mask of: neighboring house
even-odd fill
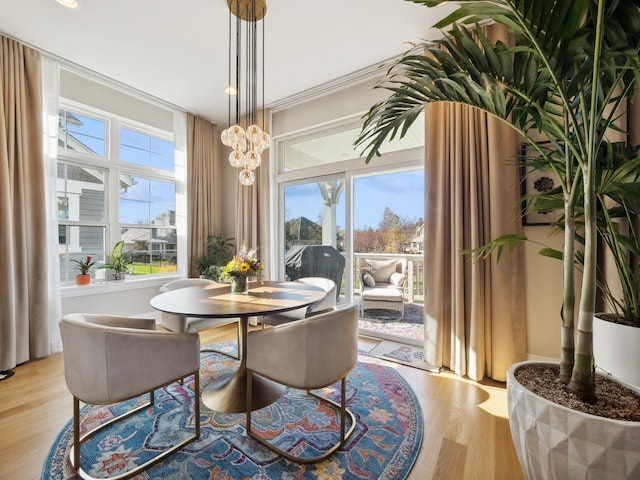
[[[303,245],[322,244],[322,229],[320,225],[303,216],[290,220],[285,223],[285,227],[286,249],[288,250],[291,246],[298,245]]]
[[[121,239],[125,242],[124,251],[127,252],[131,251],[133,256],[151,254],[157,259],[162,259],[168,256],[175,256],[177,248],[177,243],[176,232],[174,228],[162,228],[163,225],[171,225],[175,223],[175,211],[171,210],[160,214],[151,221],[151,225],[157,225],[158,227],[152,229],[151,234],[149,228],[128,228],[122,234]],[[134,258],[134,261],[139,261],[139,259]]]
[[[422,253],[424,250],[424,223],[416,228],[416,236],[412,238],[410,247],[411,253]]]

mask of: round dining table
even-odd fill
[[[251,282],[248,293],[244,294],[232,293],[230,283],[213,283],[209,285],[183,288],[159,294],[151,299],[150,303],[153,308],[166,313],[184,316],[224,318],[238,317],[241,325],[240,343],[238,347],[240,358],[240,364],[238,369],[207,384],[202,393],[202,403],[213,411],[229,413],[240,413],[246,411],[246,394],[247,390],[246,369],[246,342],[250,317],[279,313],[303,308],[324,298],[326,292],[320,287],[299,282],[263,281],[265,282]],[[254,409],[259,409],[276,401],[284,392],[284,387],[258,375],[253,375],[252,392],[252,404]]]

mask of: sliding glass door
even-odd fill
[[[415,130],[409,131],[402,141],[391,142],[382,149],[383,156],[367,165],[352,146],[360,127],[310,132],[284,139],[275,138],[278,153],[275,183],[279,193],[275,214],[278,224],[276,253],[279,258],[278,278],[296,279],[302,276],[319,276],[337,279],[341,294],[339,298],[340,303],[360,302],[359,259],[366,257],[390,257],[403,259],[407,266],[407,281],[404,292],[406,303],[416,304],[416,311],[421,310],[424,273],[422,266],[422,252],[424,196],[423,159],[424,132],[423,125],[417,121]]]
[[[345,180],[340,178],[331,178],[293,184],[284,186],[283,191],[284,274],[287,279],[294,280],[301,277],[318,276],[329,278],[337,283],[339,291],[343,289],[345,264],[344,250],[345,244],[345,207],[344,194]]]

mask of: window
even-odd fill
[[[279,279],[289,274],[290,267],[286,259],[294,245],[331,245],[345,256],[345,269],[341,293],[347,301],[353,301],[357,292],[356,269],[358,257],[371,252],[401,256],[416,265],[421,261],[417,252],[422,250],[421,232],[424,200],[423,160],[424,156],[424,123],[421,115],[402,139],[386,143],[380,150],[384,157],[365,164],[352,144],[361,128],[359,118],[348,121],[342,120],[298,133],[283,134],[274,141],[277,154],[278,216],[281,220],[277,249],[279,256]],[[423,276],[414,275],[412,282],[406,287],[413,302],[418,286],[423,286]]]
[[[131,275],[159,274],[177,271],[176,188],[173,134],[165,131],[87,107],[64,105],[59,112],[59,145],[57,186],[61,282],[71,282],[75,277],[75,266],[70,260],[90,255],[100,263],[109,261],[107,256],[116,242],[124,240],[125,259],[133,261]],[[96,280],[102,277],[100,269],[93,269]]]

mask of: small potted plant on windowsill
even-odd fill
[[[91,256],[87,255],[85,259],[71,259],[71,261],[77,264],[77,268],[80,273],[76,274],[76,285],[89,285],[91,282],[91,278],[90,271],[91,267],[95,265],[95,261],[93,261]]]
[[[111,253],[108,257],[110,261],[100,266],[101,269],[108,269],[108,272],[106,276],[107,280],[112,281],[124,281],[128,272],[130,271],[133,262],[125,260],[122,250],[125,242],[121,240],[115,244]]]

